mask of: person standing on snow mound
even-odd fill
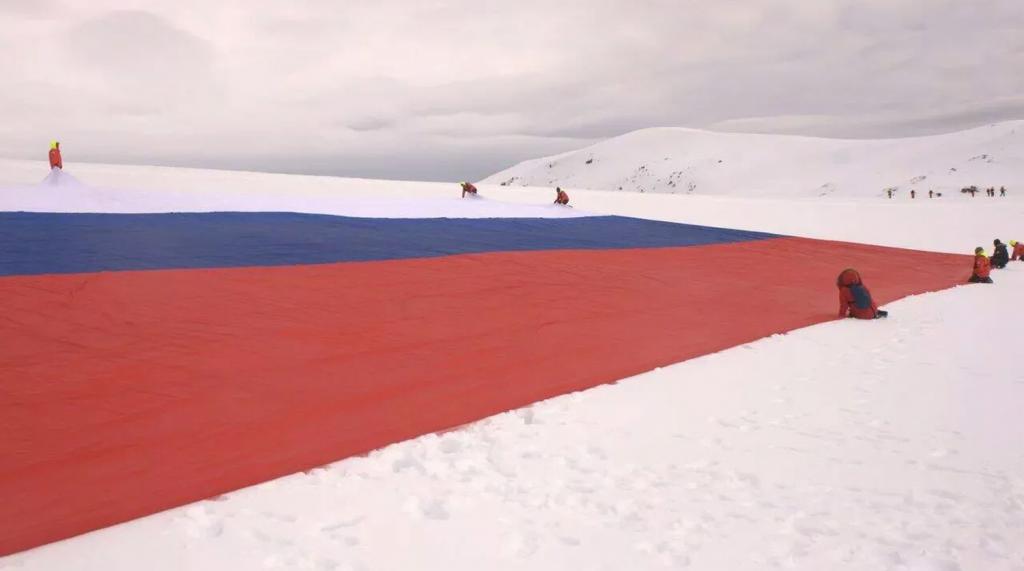
[[[993,243],[994,245],[994,252],[991,258],[991,266],[997,269],[1004,269],[1009,260],[1009,256],[1006,245],[1002,243],[999,239],[995,239]]]
[[[62,169],[62,160],[59,141],[52,141],[49,153],[49,161],[51,169],[55,168]]]
[[[556,187],[556,198],[553,204],[564,205],[568,205],[569,201],[569,195],[559,187]]]
[[[1013,247],[1011,260],[1015,261],[1019,260],[1024,262],[1024,243],[1019,242],[1014,240],[1010,240],[1009,244],[1012,249]]]
[[[855,269],[849,268],[839,274],[836,284],[839,290],[839,318],[871,319],[884,318],[888,316],[888,312],[878,309],[868,289],[864,284],[859,273]]]
[[[476,197],[478,191],[476,187],[472,183],[466,182],[461,182],[462,192],[462,197],[465,198],[467,194],[472,197]]]
[[[975,248],[975,256],[973,272],[969,280],[970,283],[993,283],[990,274],[991,265],[990,261],[982,247]]]

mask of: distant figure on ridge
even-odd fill
[[[972,275],[969,280],[970,283],[993,283],[990,274],[991,265],[990,261],[982,247],[975,248],[975,257]]]
[[[916,190],[912,190],[910,191],[911,197],[912,199],[916,198]]]
[[[1024,243],[1019,242],[1015,240],[1011,240],[1009,243],[1010,247],[1013,247],[1011,260],[1018,261],[1016,260],[1024,261]]]
[[[892,189],[887,189],[886,191],[889,199],[892,199],[893,195],[893,193]]]
[[[868,289],[864,284],[859,273],[856,269],[849,268],[842,271],[837,278],[836,284],[839,290],[839,318],[845,318],[850,317],[860,319],[871,319],[884,318],[888,316],[888,312],[878,309]]]
[[[1002,243],[999,239],[995,239],[993,243],[994,247],[994,251],[991,260],[991,266],[997,269],[1004,269],[1009,260],[1009,256],[1006,244]]]
[[[568,205],[569,201],[569,195],[559,187],[556,187],[556,198],[554,204],[564,205]]]
[[[1005,186],[1001,186],[1000,189],[1000,197],[1005,197],[1006,195],[1006,190]]]
[[[929,192],[929,197],[930,199],[934,197],[934,193],[933,190],[930,189]]]
[[[52,141],[49,153],[49,161],[51,169],[55,168],[62,169],[62,160],[59,141]]]
[[[477,189],[472,183],[466,182],[461,182],[462,192],[463,199],[468,194],[473,197],[477,197]]]

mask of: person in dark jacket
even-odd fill
[[[991,263],[982,246],[975,249],[975,257],[972,275],[968,281],[971,283],[993,283],[990,275]]]
[[[874,319],[888,317],[888,311],[879,310],[868,289],[864,284],[859,273],[856,269],[849,268],[842,271],[837,278],[836,284],[839,290],[839,318]]]
[[[994,245],[994,251],[991,260],[992,267],[998,269],[1004,269],[1009,260],[1009,256],[1006,244],[1002,243],[999,239],[995,239],[993,243]]]

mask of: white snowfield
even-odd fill
[[[774,337],[486,419],[447,433],[425,436],[358,457],[2,559],[0,569],[39,570],[317,569],[322,570],[624,570],[689,569],[708,570],[1021,571],[1024,561],[1024,262],[1011,262],[1010,268],[993,271],[995,285],[969,285],[888,304],[890,319],[873,322],[840,320]],[[1024,239],[1024,197],[919,199],[877,197],[877,184],[866,180],[863,195],[807,200],[800,191],[771,199],[570,191],[575,213],[611,213],[962,253],[993,240]],[[68,165],[69,172],[90,185],[73,190],[28,185],[45,177],[45,165],[0,160],[0,209],[130,211],[287,209],[352,214],[370,199],[425,216],[452,209],[458,186],[139,167]],[[483,215],[500,216],[524,208],[550,210],[551,189],[481,186]],[[866,275],[869,285],[886,277]]]
[[[964,187],[1015,187],[1017,192],[1024,193],[1024,121],[1010,121],[944,135],[899,139],[873,140],[843,140],[781,135],[759,135],[711,132],[681,128],[657,128],[640,130],[569,153],[527,161],[488,177],[484,183],[518,186],[558,186],[583,189],[713,195],[760,196],[883,196],[889,187],[900,197],[915,189],[919,198],[931,189],[948,197]]]

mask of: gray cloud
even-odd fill
[[[25,2],[0,1],[0,156],[39,157],[51,137],[62,138],[68,159],[207,166],[331,174],[456,180],[479,177],[523,158],[565,150],[638,128],[670,125],[853,137],[900,136],[939,132],[1024,115],[1024,14],[1017,0],[766,0],[754,3],[712,0],[562,1],[451,0],[426,3],[387,0],[339,3],[327,0],[136,3],[136,10],[124,11],[117,0]]]

